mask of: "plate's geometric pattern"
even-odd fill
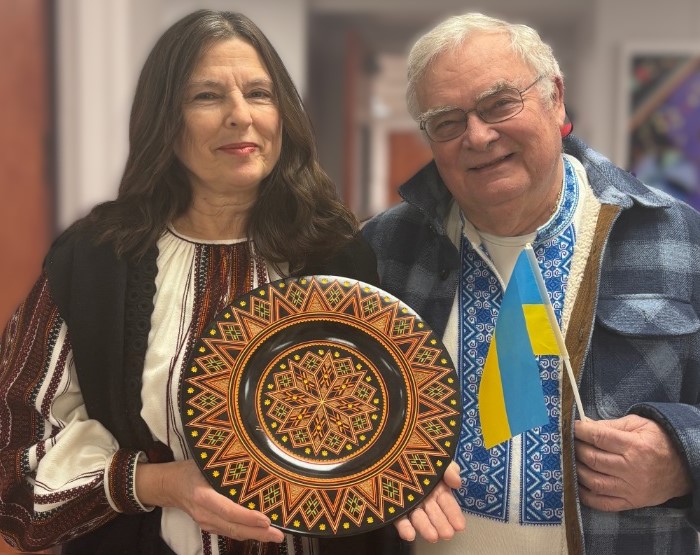
[[[272,282],[236,300],[206,328],[181,383],[181,411],[190,448],[203,473],[216,490],[244,506],[264,512],[278,528],[317,536],[354,534],[382,526],[410,510],[437,485],[454,454],[460,427],[461,409],[456,372],[444,346],[420,317],[403,303],[379,289],[357,281],[331,276],[309,276]],[[312,330],[328,326],[333,332],[317,338]],[[300,330],[299,340],[289,341]]]
[[[383,428],[383,421],[386,414],[386,393],[383,381],[375,367],[359,353],[347,347],[328,343],[314,342],[294,347],[264,373],[259,385],[264,393],[263,410],[259,417],[269,431],[268,437],[280,448],[301,460],[334,463],[339,459],[347,458],[367,449]],[[265,379],[273,372],[273,380]],[[379,419],[381,423],[377,425],[373,422]]]

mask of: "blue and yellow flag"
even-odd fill
[[[479,389],[478,402],[484,445],[488,449],[525,431],[548,423],[549,419],[536,355],[560,355],[560,350],[547,313],[548,299],[543,299],[538,288],[537,278],[530,263],[525,249],[519,256],[504,295],[485,362]]]

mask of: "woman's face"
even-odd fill
[[[257,195],[257,189],[262,180],[268,176],[279,159],[282,139],[282,125],[272,80],[256,50],[245,41],[235,38],[215,43],[204,53],[186,86],[183,110],[184,128],[175,146],[175,154],[188,171],[190,183],[195,195],[230,196],[246,196]]]

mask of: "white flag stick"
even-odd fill
[[[533,272],[550,324],[555,336],[570,381],[578,411],[583,422],[589,419],[585,416],[577,385],[570,361],[567,348],[548,295],[547,289],[540,271],[538,263],[531,245],[532,244],[526,243],[525,250]]]

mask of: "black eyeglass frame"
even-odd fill
[[[420,114],[419,119],[420,128],[432,142],[447,142],[456,139],[466,131],[467,127],[468,115],[474,111],[483,122],[490,124],[500,123],[508,120],[514,117],[523,111],[524,107],[524,101],[523,94],[536,85],[546,75],[539,75],[530,85],[520,90],[514,87],[506,87],[487,96],[479,100],[476,104],[474,108],[467,110],[457,107],[452,107],[429,114]],[[479,109],[480,104],[496,95],[502,94],[505,91],[512,91],[518,94],[520,101],[520,108],[516,111],[503,118],[491,119],[487,120]],[[463,129],[457,134],[445,139],[437,139],[433,138],[427,128],[427,124],[432,118],[443,115],[449,112],[462,112],[464,125]]]

